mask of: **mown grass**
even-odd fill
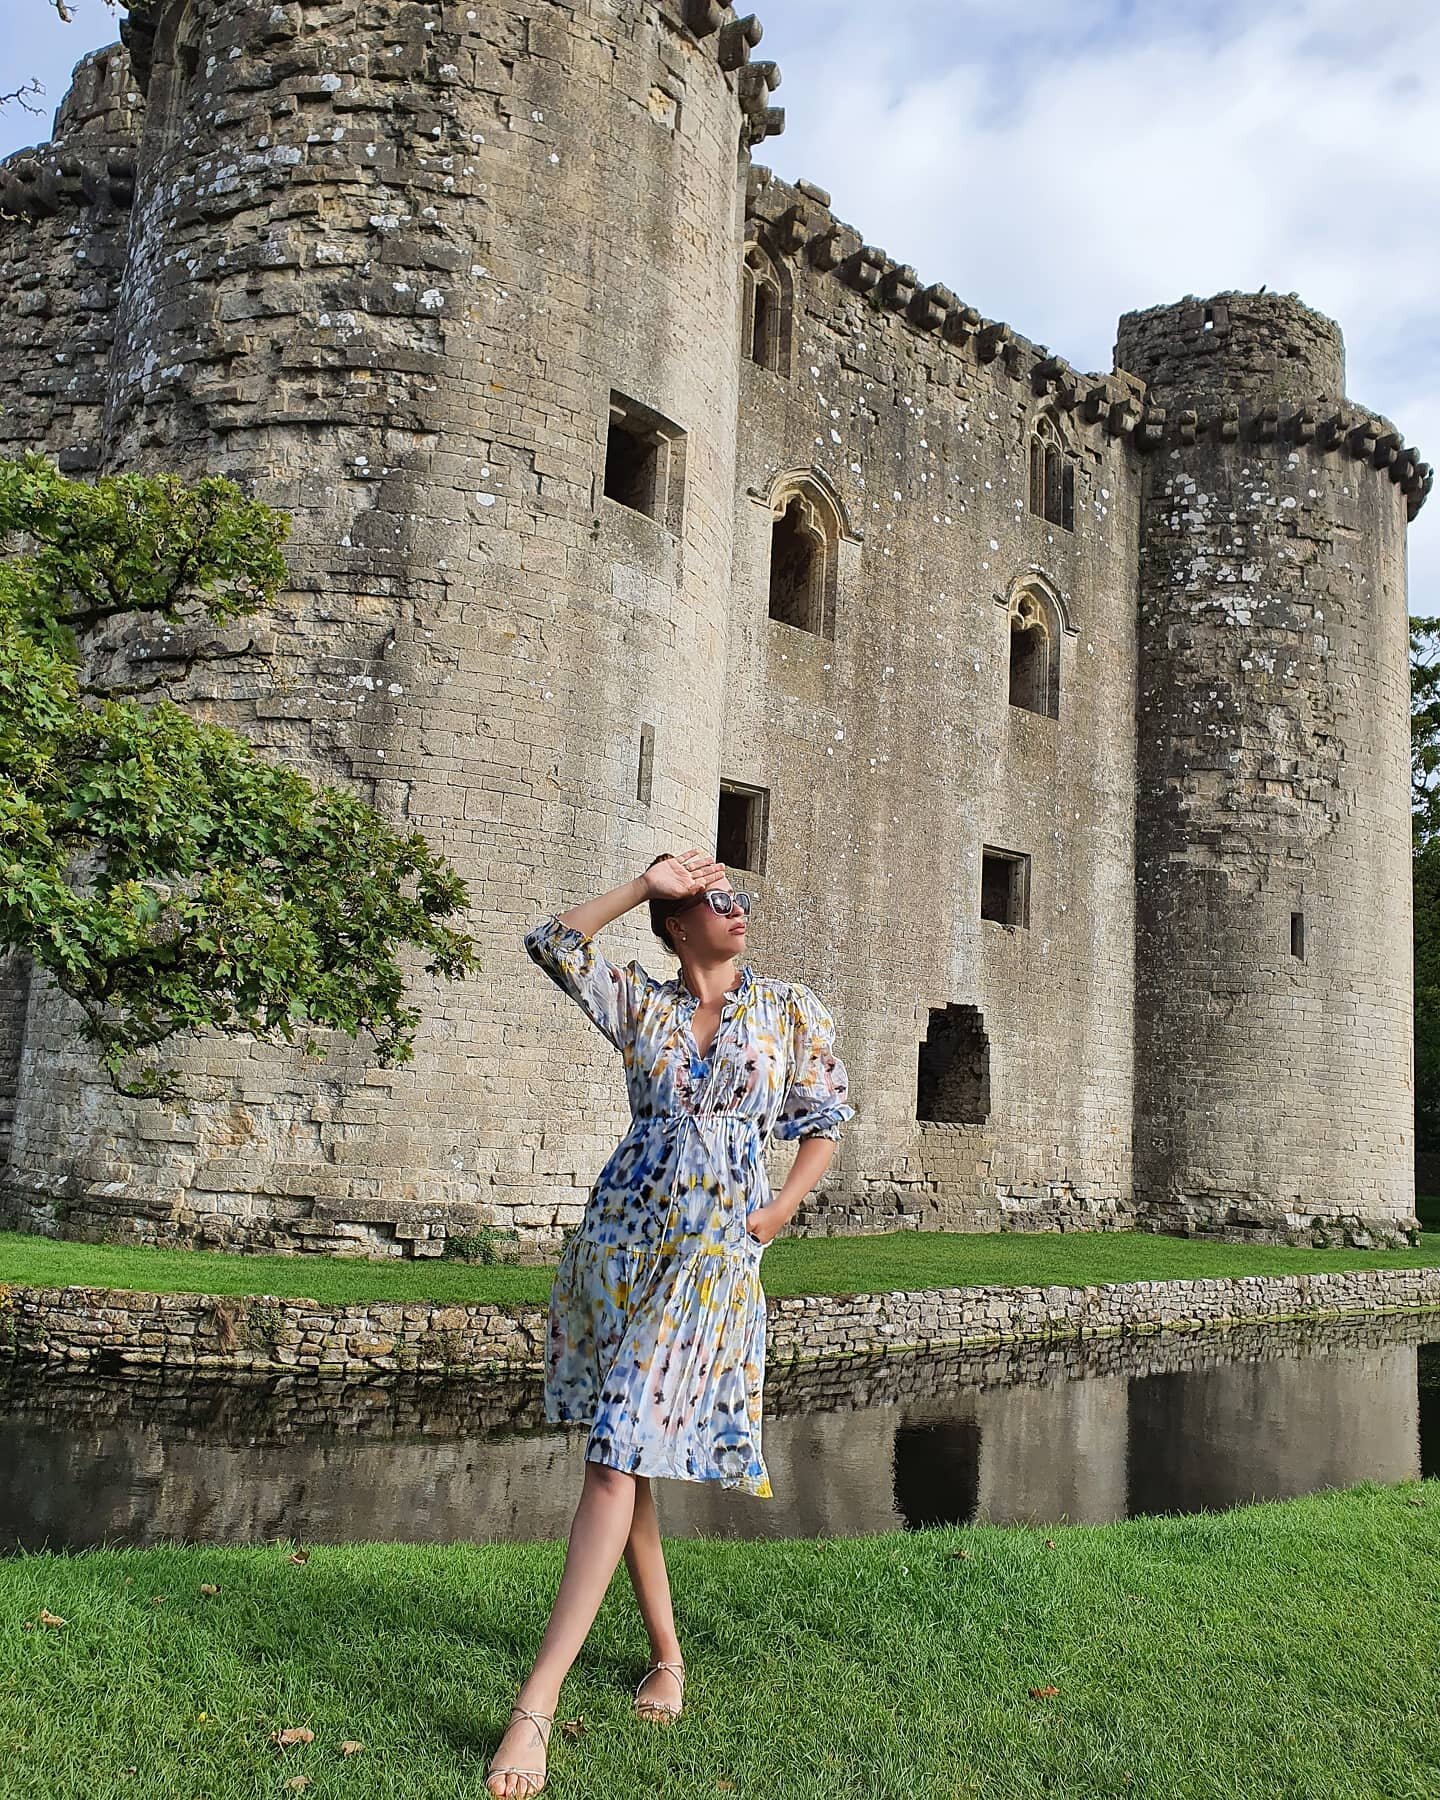
[[[1360,1486],[1215,1513],[1061,1527],[938,1527],[857,1538],[666,1542],[688,1680],[685,1716],[663,1731],[631,1719],[627,1701],[644,1664],[646,1641],[622,1566],[560,1698],[547,1794],[576,1797],[967,1800],[1434,1800],[1440,1784],[1440,1481]],[[0,1785],[7,1796],[236,1800],[301,1791],[330,1800],[473,1798],[534,1650],[563,1562],[560,1542],[468,1546],[316,1547],[301,1567],[283,1546],[247,1549],[174,1548],[21,1556],[0,1563]],[[302,1725],[314,1742],[281,1751],[271,1733]],[[66,1624],[38,1623],[42,1606]]]
[[[857,1293],[972,1285],[1090,1285],[1112,1282],[1366,1269],[1440,1266],[1440,1232],[1424,1233],[1415,1249],[1379,1252],[1222,1244],[1142,1233],[958,1233],[902,1231],[869,1236],[823,1239],[779,1238],[766,1247],[761,1263],[766,1292],[773,1295]],[[274,1257],[75,1243],[16,1233],[0,1233],[0,1283],[41,1286],[80,1285],[164,1292],[305,1297],[336,1305],[374,1300],[545,1303],[554,1266],[472,1265],[456,1261],[375,1261],[321,1257]]]

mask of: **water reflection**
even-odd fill
[[[659,1480],[656,1491],[666,1534],[746,1536],[846,1535],[942,1522],[1100,1522],[1142,1514],[1217,1508],[1369,1480],[1386,1482],[1440,1473],[1440,1321],[1434,1315],[1244,1327],[1221,1333],[881,1356],[813,1366],[771,1366],[766,1385],[765,1451],[777,1497],[767,1502],[706,1485]],[[75,1373],[18,1363],[0,1376],[0,1546],[63,1549],[109,1543],[306,1541],[485,1541],[564,1537],[580,1485],[584,1430],[546,1427],[536,1379],[527,1375],[463,1381],[393,1376],[348,1383],[289,1375],[253,1381],[146,1371]]]

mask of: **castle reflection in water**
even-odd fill
[[[1422,1315],[982,1350],[773,1367],[767,1372],[764,1444],[776,1498],[764,1501],[703,1484],[657,1481],[663,1531],[672,1536],[838,1536],[947,1523],[1097,1523],[1139,1515],[1215,1509],[1369,1481],[1390,1482],[1440,1474],[1440,1319]],[[583,1428],[547,1427],[536,1378],[334,1380],[201,1378],[157,1370],[77,1373],[17,1362],[0,1376],[0,1547],[6,1550],[186,1542],[509,1541],[565,1537],[582,1477]]]

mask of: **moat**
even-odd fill
[[[1097,1523],[1144,1515],[1212,1510],[1354,1484],[1440,1476],[1440,1315],[1430,1314],[928,1354],[901,1354],[772,1369],[767,1377],[764,1449],[776,1495],[772,1501],[671,1480],[655,1484],[668,1536],[837,1536],[946,1523]],[[0,1373],[0,1549],[73,1550],[107,1544],[402,1541],[481,1542],[564,1537],[579,1489],[584,1430],[546,1425],[538,1380],[528,1376],[340,1382],[297,1376],[244,1379],[100,1368],[79,1374],[19,1361]]]

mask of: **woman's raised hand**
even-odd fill
[[[696,847],[676,855],[671,855],[651,865],[643,873],[642,878],[649,898],[685,898],[703,891],[727,878],[724,866]]]

